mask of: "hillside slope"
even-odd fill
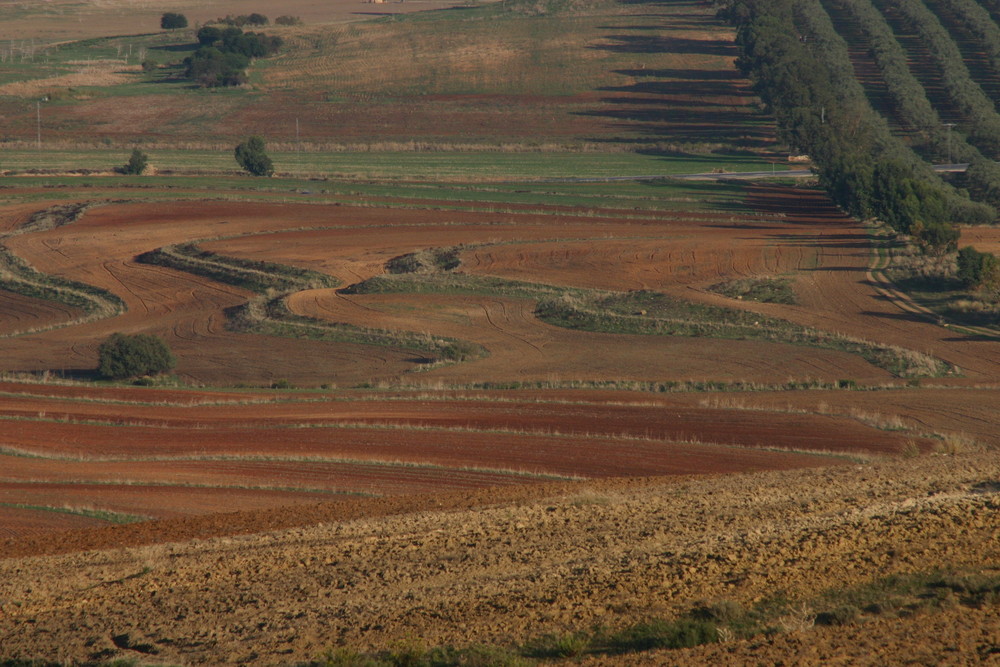
[[[887,576],[947,569],[980,572],[996,569],[1000,555],[1000,463],[993,453],[927,457],[855,467],[689,479],[616,480],[547,487],[493,504],[482,496],[469,499],[479,507],[436,509],[434,497],[417,498],[405,514],[317,523],[275,532],[0,561],[0,657],[78,661],[119,656],[194,664],[286,664],[307,660],[332,647],[380,648],[416,639],[427,645],[516,644],[545,633],[560,633],[676,615],[699,603],[728,601],[748,607],[767,599],[782,599],[798,622],[781,621],[778,633],[692,650],[677,662],[736,663],[799,654],[805,663],[819,664],[847,637],[863,635],[870,652],[862,660],[873,663],[929,657],[940,664],[976,661],[970,645],[986,657],[1000,646],[996,606],[969,611],[956,595],[908,620],[903,631],[917,642],[879,641],[880,637],[900,636],[899,620],[865,611],[839,632],[809,629],[823,608],[823,592],[859,586]],[[975,626],[977,639],[940,632],[941,627]],[[634,664],[635,656],[594,656],[590,661]],[[651,654],[649,664],[673,662],[675,657]]]

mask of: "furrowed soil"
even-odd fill
[[[428,645],[482,642],[510,646],[547,632],[561,633],[603,624],[610,627],[683,612],[699,602],[728,600],[745,605],[779,593],[789,600],[811,599],[826,590],[867,583],[879,577],[944,568],[994,568],[1000,555],[997,484],[1000,468],[995,457],[966,455],[925,457],[860,466],[704,478],[611,480],[531,487],[519,491],[412,497],[402,504],[369,506],[372,516],[345,515],[341,504],[254,515],[253,528],[270,532],[239,536],[247,515],[225,515],[133,525],[22,543],[21,557],[0,561],[0,644],[3,656],[70,660],[123,657],[191,664],[286,664],[313,658],[330,647],[379,648],[414,637]],[[795,659],[800,664],[826,664],[837,656],[875,662],[924,659],[969,664],[1000,646],[995,606],[974,610],[931,612],[917,619],[860,621],[855,627],[800,630],[672,653],[592,659],[587,664],[756,663]],[[867,654],[849,642],[859,636]]]
[[[440,3],[285,2],[280,9],[306,24],[264,29],[286,39],[284,51],[253,63],[247,87],[206,91],[170,77],[194,40],[194,30],[157,34],[161,11],[186,11],[193,25],[232,13],[275,10],[259,1],[0,3],[0,21],[20,38],[0,43],[0,112],[9,142],[34,148],[43,131],[46,149],[21,158],[49,174],[0,175],[0,240],[7,251],[41,273],[85,284],[121,300],[121,312],[81,321],[82,309],[0,290],[0,661],[287,665],[319,658],[326,650],[486,644],[516,651],[528,641],[683,615],[699,605],[788,606],[763,633],[681,651],[577,656],[566,664],[975,664],[1000,656],[997,591],[976,603],[944,593],[910,616],[864,610],[843,627],[818,626],[828,594],[906,574],[1000,572],[1000,347],[995,336],[941,325],[876,272],[881,240],[810,186],[651,180],[584,183],[577,170],[637,163],[670,174],[774,160],[774,124],[735,67],[734,35],[708,2],[513,1],[402,16]],[[326,274],[341,286],[255,293],[250,282],[140,262],[145,252],[186,243],[241,263],[262,262]],[[179,358],[173,376],[139,379],[140,386],[100,381],[95,372],[101,342],[114,332],[157,334]],[[265,134],[301,178],[256,179],[232,173],[231,145],[251,132]],[[133,147],[171,146],[180,173],[125,178],[109,171]],[[791,304],[722,297],[718,285],[744,279],[787,284]],[[593,308],[597,326],[555,326],[550,302]],[[994,251],[1000,238],[991,228],[969,228],[961,244]],[[436,256],[450,260],[391,277],[402,255]],[[80,160],[100,160],[102,174],[65,175]],[[246,303],[270,301],[270,321],[247,316]],[[90,203],[83,215],[67,217],[49,206]],[[156,61],[149,72],[137,72],[133,46]],[[613,313],[607,303],[641,303],[657,302]]]

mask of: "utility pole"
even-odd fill
[[[36,146],[37,150],[41,150],[41,135],[40,112],[40,100],[36,100]]]

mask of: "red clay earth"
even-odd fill
[[[194,484],[185,484],[184,477],[168,479],[169,486],[137,482],[134,478],[144,476],[135,464],[112,466],[105,464],[92,466],[108,472],[113,479],[102,482],[99,475],[89,475],[85,482],[78,477],[60,483],[57,464],[50,473],[40,466],[34,479],[45,478],[45,482],[14,482],[19,465],[16,460],[0,484],[0,503],[22,504],[53,508],[96,508],[115,513],[153,519],[226,512],[237,506],[247,511],[329,501],[338,497],[336,493],[317,491],[279,491],[245,484],[241,487],[227,487],[218,479],[213,479],[211,487],[200,488]],[[29,516],[21,522],[39,533],[86,526],[60,525],[49,517],[57,512],[35,511],[33,522]],[[86,527],[105,525],[109,522],[94,519],[87,522]]]
[[[46,533],[80,530],[107,525],[106,521],[82,515],[45,509],[40,509],[0,506],[0,542],[15,543]],[[0,502],[10,502],[27,505],[31,504],[28,498],[18,494],[14,501],[0,496]],[[50,507],[51,503],[46,501],[43,506]]]
[[[98,285],[121,295],[130,308],[124,316],[80,326],[0,340],[0,347],[16,371],[93,367],[97,344],[111,331],[150,331],[165,336],[181,360],[180,374],[198,380],[267,382],[282,376],[297,384],[403,378],[426,385],[517,380],[742,380],[780,384],[791,378],[885,382],[892,377],[854,355],[764,342],[594,334],[550,327],[535,319],[529,300],[438,295],[339,295],[333,290],[309,291],[290,298],[292,310],[331,320],[469,339],[490,348],[490,358],[402,376],[417,365],[409,351],[236,334],[223,329],[223,309],[247,300],[248,292],[169,269],[135,264],[134,255],[168,243],[228,236],[202,245],[214,251],[322,270],[350,283],[379,273],[388,258],[428,247],[468,244],[462,270],[523,280],[613,289],[652,288],[706,301],[767,312],[808,323],[874,332],[875,312],[891,310],[862,281],[869,253],[864,232],[812,191],[754,187],[750,201],[759,213],[647,212],[623,219],[618,211],[588,211],[585,217],[524,212],[480,213],[362,207],[213,202],[109,205],[92,209],[72,226],[10,238],[11,249],[41,270]],[[318,402],[280,402],[261,393],[82,389],[9,384],[4,386],[5,445],[16,451],[73,456],[77,461],[12,460],[8,482],[114,481],[390,493],[526,481],[523,473],[594,476],[704,473],[836,463],[830,457],[790,453],[788,449],[886,454],[935,448],[922,434],[943,430],[991,441],[993,391],[941,394],[957,411],[936,416],[937,399],[931,394],[834,392],[740,395],[740,406],[708,395],[640,396],[597,392],[469,393],[460,400],[427,400],[401,395],[389,401],[352,392],[322,396]],[[733,302],[702,290],[721,279],[789,273],[797,276],[798,307]],[[174,497],[173,503],[128,501],[152,514],[203,510],[215,501],[185,501],[158,490],[149,498]],[[101,505],[109,495],[94,485],[77,484],[51,499]],[[923,322],[900,322],[893,336],[940,338],[943,331]],[[989,348],[966,367],[985,375],[997,354]],[[879,431],[857,419],[894,429],[900,412],[912,431]],[[943,357],[977,343],[947,340]],[[204,494],[221,499],[231,492],[214,489]],[[552,403],[564,395],[583,404]],[[93,402],[89,399],[143,402],[130,404]],[[275,502],[298,491],[281,491]]]
[[[350,284],[379,273],[390,257],[425,248],[469,243],[461,270],[522,280],[613,289],[655,288],[694,299],[749,309],[919,347],[939,341],[938,353],[976,378],[990,378],[997,350],[973,340],[946,341],[947,331],[924,322],[900,320],[884,331],[880,317],[893,309],[864,282],[869,253],[865,232],[812,190],[755,187],[747,201],[758,214],[689,212],[572,211],[480,213],[393,208],[213,202],[108,205],[91,209],[79,221],[59,229],[10,237],[8,246],[39,269],[110,289],[126,301],[130,312],[108,320],[0,341],[0,348],[12,370],[93,369],[98,343],[112,331],[147,331],[163,335],[180,358],[180,375],[205,382],[269,382],[280,377],[303,385],[401,379],[426,386],[487,381],[718,380],[780,384],[792,378],[892,383],[892,376],[851,354],[764,342],[590,334],[539,323],[528,300],[436,295],[338,295],[333,289],[299,293],[289,300],[292,310],[337,321],[456,337],[484,344],[492,353],[485,359],[403,375],[421,365],[405,350],[235,334],[224,329],[224,309],[249,299],[251,293],[186,273],[134,263],[134,255],[169,243],[226,236],[203,244],[209,250],[323,270]],[[70,455],[78,461],[17,460],[3,478],[11,482],[123,481],[395,493],[524,481],[523,473],[592,476],[701,473],[828,464],[830,457],[791,453],[787,449],[885,454],[934,449],[925,434],[943,430],[990,442],[994,399],[990,389],[962,389],[941,398],[962,408],[939,416],[934,396],[920,389],[909,403],[901,391],[741,394],[737,406],[726,396],[543,392],[471,393],[456,401],[433,389],[438,400],[351,392],[317,395],[318,402],[279,402],[261,393],[83,389],[10,384],[0,406],[8,448],[47,455]],[[728,277],[792,274],[802,303],[784,307],[736,302],[703,290]],[[879,431],[861,422],[894,429],[899,411],[910,431]],[[31,212],[22,207],[7,222],[12,226]],[[199,511],[180,502],[161,511]],[[92,403],[89,398],[143,403]],[[581,404],[551,402],[570,395]]]
[[[65,323],[83,315],[82,310],[51,301],[38,299],[0,290],[0,335],[7,335],[16,334],[28,331],[47,328],[51,326]]]
[[[211,203],[158,205],[153,213],[145,205],[113,205],[94,209],[70,227],[11,238],[11,249],[41,269],[107,288],[125,299],[130,311],[119,317],[65,330],[6,340],[0,344],[13,370],[45,368],[56,370],[93,367],[97,344],[111,332],[145,330],[166,336],[181,361],[179,374],[199,382],[265,382],[284,377],[297,384],[348,383],[381,378],[391,379],[418,366],[407,351],[295,340],[277,341],[225,331],[223,309],[244,302],[250,295],[242,290],[167,269],[134,263],[135,254],[169,243],[220,235],[253,234],[249,238],[207,243],[206,248],[318,268],[351,283],[377,273],[388,258],[423,247],[508,240],[591,238],[598,258],[602,243],[612,243],[605,256],[609,262],[620,254],[620,245],[603,237],[659,237],[661,246],[691,234],[702,240],[709,266],[718,258],[726,264],[713,275],[725,275],[732,251],[711,251],[712,247],[732,248],[731,230],[718,228],[718,218],[666,213],[635,221],[594,217],[439,212],[393,209],[391,225],[384,227],[385,210],[367,208]],[[751,379],[760,375],[766,381],[805,376],[832,379],[844,376],[884,381],[888,374],[844,354],[752,342],[731,342],[697,354],[679,338],[676,353],[650,366],[664,348],[656,339],[629,336],[600,338],[619,357],[606,360],[575,354],[574,346],[590,346],[592,335],[535,326],[532,316],[515,315],[515,319],[498,317],[500,340],[520,345],[518,327],[534,328],[521,338],[542,333],[558,339],[553,363],[541,362],[529,375],[519,371],[520,379],[551,379],[556,365],[565,370],[556,379],[598,379],[618,367],[624,379]],[[757,260],[755,265],[768,270],[796,269],[804,255],[800,246],[818,233],[804,224],[780,228],[786,239],[763,238],[792,247],[775,262]],[[544,264],[528,258],[514,277],[552,278]],[[505,365],[484,360],[461,380],[482,379]],[[457,368],[433,371],[425,377],[457,380],[466,371]],[[625,269],[616,283],[621,288],[633,287],[635,270]],[[747,255],[767,258],[773,254],[769,247],[752,245]],[[320,229],[274,236],[277,230],[302,227]],[[781,370],[786,360],[802,356],[802,365]],[[690,266],[690,254],[674,258],[673,262]],[[566,278],[593,272],[585,265]],[[370,326],[380,325],[373,311],[367,311]],[[646,259],[652,267],[662,264],[654,254]],[[497,322],[480,327],[492,336]],[[578,372],[565,359],[575,355]]]

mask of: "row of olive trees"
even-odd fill
[[[917,236],[924,244],[937,248],[953,247],[959,234],[951,222],[989,222],[996,216],[992,208],[969,201],[938,178],[922,160],[891,135],[884,120],[872,110],[853,75],[846,46],[814,0],[733,0],[728,11],[738,25],[739,67],[754,81],[755,89],[777,118],[782,137],[792,146],[811,155],[823,185],[838,204],[860,218],[877,217],[899,231]],[[813,39],[802,39],[801,30],[812,25]]]
[[[974,0],[936,0],[937,5],[945,8],[954,15],[973,40],[980,51],[986,56],[994,76],[1000,76],[1000,29],[987,11]]]
[[[906,25],[918,34],[937,67],[941,70],[944,89],[949,98],[966,118],[970,141],[986,154],[995,159],[1000,157],[1000,117],[993,103],[971,76],[959,50],[947,29],[943,26],[935,14],[922,2],[892,3],[891,8],[902,16]]]
[[[830,11],[855,21],[867,41],[891,98],[904,121],[923,133],[926,149],[936,156],[946,156],[949,161],[967,162],[971,165],[964,178],[965,184],[976,201],[981,201],[995,207],[1000,205],[1000,168],[993,161],[986,159],[978,149],[968,143],[962,135],[945,128],[937,112],[930,103],[925,90],[909,68],[907,55],[883,15],[875,9],[869,0],[829,0],[826,4]]]
[[[922,132],[940,155],[946,155],[949,148],[957,154],[964,155],[966,144],[958,138],[952,146],[939,116],[928,100],[925,89],[909,69],[907,55],[883,15],[867,0],[830,0],[827,4],[830,10],[849,19],[853,19],[862,33],[885,83],[890,97],[903,121],[909,126]]]
[[[266,152],[264,140],[259,136],[254,135],[239,143],[234,150],[234,157],[238,164],[249,173],[256,176],[270,176],[274,174],[273,162]],[[148,167],[148,155],[138,148],[134,148],[127,162],[115,170],[120,173],[128,175],[142,175]]]

